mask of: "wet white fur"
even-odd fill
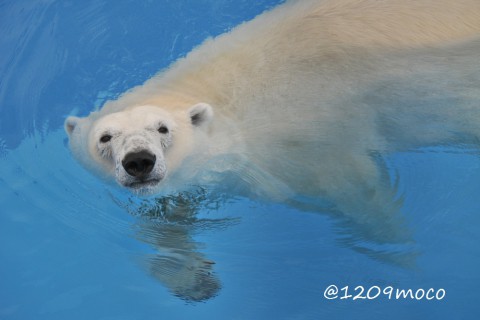
[[[107,175],[114,174],[111,167],[99,160],[95,147],[96,135],[107,126],[114,126],[122,132],[149,130],[150,116],[175,124],[171,147],[165,154],[167,177],[158,189],[195,183],[217,183],[222,172],[234,173],[240,193],[294,203],[298,197],[324,198],[332,202],[337,210],[366,224],[382,220],[396,221],[398,206],[393,200],[393,192],[375,160],[376,155],[430,145],[465,143],[476,143],[479,137],[480,107],[480,0],[304,0],[288,2],[221,36],[207,41],[168,69],[83,119],[67,118],[66,126],[74,154],[84,163]],[[215,115],[210,124],[197,128],[190,124],[189,110],[200,101],[211,106]],[[144,141],[155,141],[154,137],[147,131]],[[114,150],[112,154],[121,155],[124,150]],[[147,113],[138,106],[150,106]],[[156,139],[155,148],[160,148]]]

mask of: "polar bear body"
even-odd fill
[[[199,184],[219,185],[243,195],[284,201],[310,210],[316,205],[298,198],[323,198],[333,206],[333,211],[342,213],[360,225],[367,225],[372,230],[398,224],[398,205],[376,155],[430,145],[475,143],[479,136],[480,67],[477,61],[480,50],[480,0],[384,0],[309,0],[289,2],[215,39],[210,39],[165,71],[83,119],[71,117],[65,122],[72,150],[80,161],[101,174],[115,178],[121,184],[139,192],[168,192]],[[134,160],[133,178],[127,171],[125,155],[141,152],[147,148],[155,161]],[[141,173],[140,184],[134,174],[151,166],[152,180]],[[110,148],[103,150],[102,135],[108,130]],[[394,226],[381,233],[395,237]]]

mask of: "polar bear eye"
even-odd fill
[[[165,126],[163,125],[159,127],[158,132],[162,134],[165,134],[169,132],[168,128]]]
[[[110,141],[112,137],[111,135],[106,134],[102,136],[101,135],[100,142],[102,143],[106,143]]]

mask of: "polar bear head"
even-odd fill
[[[158,188],[169,173],[173,172],[196,147],[199,140],[205,137],[206,129],[213,116],[212,106],[204,103],[199,103],[188,109],[171,111],[157,106],[147,105],[128,108],[122,111],[106,114],[101,114],[94,112],[85,118],[68,117],[65,122],[65,129],[69,137],[71,150],[77,159],[88,168],[101,175],[114,178],[120,185],[128,188],[137,193],[152,193]]]

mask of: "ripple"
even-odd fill
[[[109,194],[104,185],[75,164],[62,142],[64,134],[62,130],[58,130],[42,139],[39,133],[29,136],[15,149],[10,151],[0,159],[1,163],[0,170],[4,192],[0,194],[0,202],[4,208],[19,208],[19,202],[29,207],[28,212],[41,212],[53,216],[60,221],[77,232],[87,235],[94,233],[108,233],[113,234],[130,232],[130,224],[123,211],[109,201]],[[7,213],[12,219],[16,213],[12,211]]]

